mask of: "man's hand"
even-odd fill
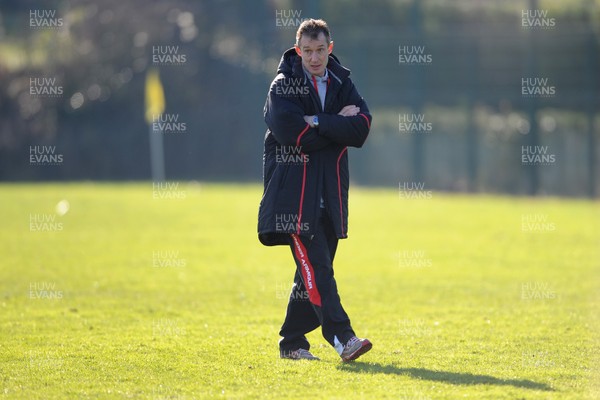
[[[337,114],[339,115],[347,117],[349,116],[353,116],[357,115],[360,111],[360,108],[354,105],[349,105],[342,108],[342,110]]]
[[[304,118],[305,122],[310,125],[311,128],[314,128],[315,126],[313,122],[313,120],[314,116],[309,116],[305,115]]]

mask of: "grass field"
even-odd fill
[[[373,341],[373,350],[352,364],[343,364],[317,331],[310,334],[313,352],[321,362],[279,360],[277,343],[294,269],[289,248],[264,248],[256,238],[256,215],[262,189],[256,185],[181,184],[154,190],[150,183],[126,184],[0,185],[0,399],[124,398],[177,399],[209,398],[440,399],[600,399],[600,221],[598,203],[580,200],[461,196],[433,193],[430,199],[401,199],[397,190],[352,189],[350,203],[350,239],[340,242],[335,265],[340,294],[358,335]]]

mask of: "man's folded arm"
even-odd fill
[[[318,134],[316,129],[311,127],[304,119],[305,113],[300,105],[296,103],[291,99],[275,95],[272,87],[269,93],[268,99],[265,108],[265,121],[276,139],[281,145],[288,146],[301,146],[303,151],[308,152],[318,150],[330,144],[331,140]]]
[[[346,116],[323,113],[318,114],[319,124],[319,135],[320,135],[338,144],[360,148],[365,142],[370,130],[372,118],[367,105],[363,98],[360,96],[353,86],[351,94],[349,98],[348,104],[356,105],[360,110],[358,114],[354,116]]]

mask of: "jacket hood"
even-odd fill
[[[282,73],[285,75],[295,75],[299,77],[304,77],[301,61],[301,58],[297,55],[294,46],[284,52],[281,58],[277,71],[278,74]],[[329,56],[327,68],[328,69],[341,79],[345,79],[349,76],[351,71],[341,65],[338,58],[332,53]]]

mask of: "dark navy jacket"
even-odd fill
[[[359,94],[349,76],[351,72],[341,65],[334,55],[330,54],[327,68],[329,77],[324,109],[313,85],[304,72],[300,58],[292,47],[284,53],[278,68],[278,74],[271,84],[264,109],[265,121],[268,127],[264,141],[263,168],[264,191],[259,210],[258,231],[260,242],[268,246],[289,244],[289,233],[312,236],[317,225],[322,198],[326,211],[331,218],[337,238],[346,238],[348,227],[348,195],[349,179],[347,146],[361,148],[368,135],[372,119],[365,101]],[[356,105],[361,109],[357,116],[347,117],[336,115],[345,105]],[[303,119],[303,115],[318,115],[319,127],[311,128]]]

